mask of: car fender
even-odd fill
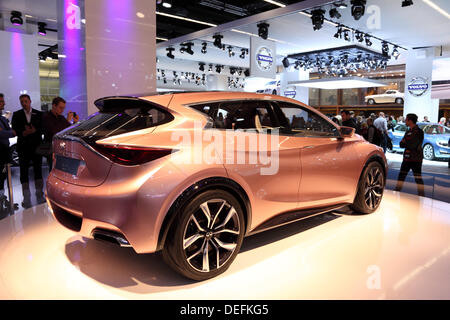
[[[244,207],[246,219],[246,234],[251,226],[251,204],[246,190],[236,182],[228,177],[225,170],[216,169],[212,170],[207,169],[189,177],[179,184],[177,188],[169,195],[160,212],[166,214],[159,214],[155,230],[159,231],[157,251],[163,248],[169,230],[177,215],[178,210],[190,199],[194,197],[198,194],[212,188],[219,188],[234,194],[238,200]]]

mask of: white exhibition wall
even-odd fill
[[[32,101],[32,107],[39,110],[41,109],[40,96],[39,68],[38,49],[38,43],[36,35],[31,35],[15,32],[0,31],[0,42],[1,46],[0,55],[0,93],[4,93],[6,105],[4,111],[15,111],[20,109],[19,96],[23,93],[29,94]]]
[[[86,35],[86,64],[88,115],[97,111],[93,103],[96,99],[107,96],[150,93],[156,91],[156,1],[141,0],[123,1],[115,1],[113,5],[110,0],[98,0],[96,1],[85,1]]]

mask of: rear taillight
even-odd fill
[[[152,148],[129,146],[120,146],[97,144],[96,143],[91,146],[97,151],[112,161],[119,164],[132,166],[141,164],[155,160],[170,154],[174,151],[173,149],[157,148]]]

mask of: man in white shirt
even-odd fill
[[[388,129],[387,125],[387,121],[383,112],[381,112],[380,111],[379,116],[374,122],[374,126],[381,132],[382,136],[381,147],[382,147],[384,152],[386,152],[387,144]]]

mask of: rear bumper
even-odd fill
[[[148,177],[148,172],[145,180],[142,179],[142,174],[133,174],[136,172],[127,172],[125,179],[114,178],[115,174],[113,168],[111,176],[102,185],[95,187],[78,186],[61,180],[51,173],[47,181],[46,192],[47,201],[53,212],[55,219],[65,227],[85,237],[94,238],[94,230],[101,230],[121,235],[134,249],[138,253],[149,253],[157,250],[160,227],[166,211],[164,207],[170,192],[178,180],[173,177],[176,171],[170,166],[162,166],[156,175]]]

